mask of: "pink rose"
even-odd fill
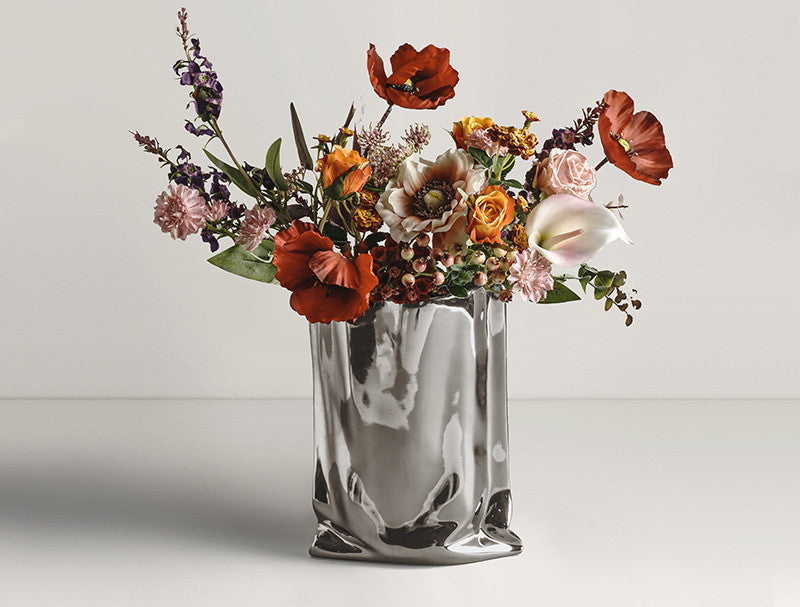
[[[588,199],[591,191],[595,185],[595,172],[584,155],[574,150],[552,149],[548,158],[541,162],[537,179],[537,186],[548,195],[563,194],[571,194],[581,198]]]

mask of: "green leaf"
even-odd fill
[[[241,190],[246,194],[254,198],[258,199],[260,194],[255,188],[245,174],[237,168],[226,163],[216,157],[207,150],[204,150],[210,161],[220,170]]]
[[[285,191],[289,189],[289,183],[285,178],[281,169],[280,162],[280,153],[281,139],[279,138],[270,146],[266,154],[265,168],[269,176],[278,189]]]
[[[340,246],[347,243],[347,238],[348,234],[346,230],[339,226],[328,221],[323,228],[323,235],[331,239],[336,244]]]
[[[468,290],[464,286],[453,284],[447,287],[448,292],[453,296],[459,298],[467,298],[469,295]]]
[[[509,154],[503,157],[500,161],[500,166],[504,167],[501,171],[500,175],[501,179],[505,179],[506,175],[513,169],[515,162],[515,157]]]
[[[549,291],[546,297],[539,302],[545,304],[559,303],[580,300],[580,296],[563,283],[558,281],[555,281],[553,290]]]
[[[508,187],[519,189],[523,189],[524,185],[520,182],[517,180],[512,179],[508,179],[503,181],[503,185],[504,185]]]
[[[274,247],[274,242],[265,240],[254,251],[249,251],[240,245],[235,245],[208,259],[210,263],[224,270],[243,277],[267,283],[274,283],[277,270],[274,264],[270,261]]]
[[[594,296],[596,300],[598,300],[602,299],[608,295],[612,290],[612,288],[599,288],[595,287]]]
[[[579,282],[585,294],[586,290],[588,284],[591,280],[592,277],[589,275],[585,275],[579,278]],[[580,273],[579,271],[579,275],[580,277]]]
[[[477,148],[470,147],[468,151],[475,161],[486,168],[492,168],[492,159],[484,151]]]
[[[346,176],[351,172],[357,168],[357,165],[353,165],[335,180],[332,184],[323,190],[325,197],[339,200],[343,197],[344,183]]]
[[[301,166],[309,170],[314,168],[314,164],[310,153],[308,149],[299,119],[293,103],[290,103],[290,109],[293,132],[298,154],[300,160]]]
[[[597,273],[594,280],[594,285],[596,289],[605,289],[612,286],[615,276],[614,272],[604,270]]]
[[[371,248],[386,240],[388,235],[385,233],[375,232],[368,235],[364,240],[364,241],[369,248]]]

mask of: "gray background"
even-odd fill
[[[676,169],[659,188],[634,181],[613,166],[602,168],[594,197],[603,203],[623,193],[632,207],[624,215],[634,246],[613,243],[594,260],[596,266],[625,269],[646,304],[631,329],[592,300],[550,308],[518,302],[510,306],[509,387],[513,398],[592,397],[797,397],[798,282],[795,263],[800,212],[797,202],[797,4],[776,2],[462,2],[191,2],[190,18],[226,89],[221,125],[240,156],[258,164],[271,140],[284,137],[286,165],[293,159],[287,102],[296,102],[308,137],[339,124],[353,99],[367,104],[367,120],[377,120],[385,106],[369,88],[364,51],[372,41],[386,60],[402,42],[448,46],[461,77],[455,98],[435,112],[396,109],[388,124],[399,133],[412,121],[426,121],[435,133],[428,155],[435,156],[449,144],[444,128],[465,114],[490,115],[503,124],[516,124],[523,107],[541,115],[537,136],[568,123],[612,86],[630,92],[639,108],[651,110],[662,120]],[[152,204],[166,182],[153,159],[138,150],[126,130],[139,129],[168,145],[188,141],[181,122],[187,91],[174,82],[170,64],[179,56],[173,2],[5,2],[0,34],[4,89],[0,103],[0,164],[3,178],[0,283],[0,397],[305,397],[311,392],[306,322],[287,307],[287,291],[234,277],[206,264],[207,246],[198,239],[175,243],[152,224]],[[587,151],[594,162],[603,155],[598,144]]]

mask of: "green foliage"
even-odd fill
[[[270,240],[264,240],[255,250],[249,251],[240,245],[234,245],[208,259],[209,263],[234,274],[257,281],[268,283],[274,283],[277,269],[271,261],[274,248],[274,242]]]
[[[260,198],[260,194],[245,174],[237,168],[228,164],[216,157],[207,150],[204,150],[207,156],[211,162],[231,180],[231,182],[246,194],[256,199]]]
[[[572,301],[581,300],[580,296],[569,288],[563,282],[556,280],[554,283],[554,288],[547,293],[546,297],[539,302],[543,304],[562,303]]]
[[[470,147],[468,150],[470,154],[476,162],[487,169],[491,169],[493,164],[491,157],[487,155],[484,151],[477,148]]]
[[[276,187],[284,191],[289,190],[289,184],[283,174],[280,164],[280,153],[281,139],[279,138],[271,145],[266,154],[265,165],[265,169]]]
[[[290,109],[293,132],[299,159],[302,167],[310,170],[314,168],[314,163],[307,145],[297,113],[294,104],[290,102]]]

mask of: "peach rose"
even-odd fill
[[[469,221],[466,229],[471,240],[476,243],[502,243],[500,235],[501,229],[513,221],[514,215],[515,202],[501,186],[491,185],[483,189],[475,200],[469,215]]]
[[[563,194],[571,194],[580,198],[589,199],[590,193],[595,185],[595,173],[584,155],[576,151],[553,148],[546,159],[540,163],[536,186],[548,195]]]
[[[453,137],[458,148],[466,149],[465,139],[471,133],[479,129],[487,129],[492,126],[493,122],[489,117],[481,117],[469,116],[461,119],[461,121],[453,123]]]
[[[336,144],[333,150],[318,162],[317,168],[322,174],[323,187],[328,188],[339,177],[355,166],[356,168],[349,172],[344,180],[342,196],[346,196],[350,194],[361,190],[371,175],[371,169],[367,160],[354,150],[345,149]]]

